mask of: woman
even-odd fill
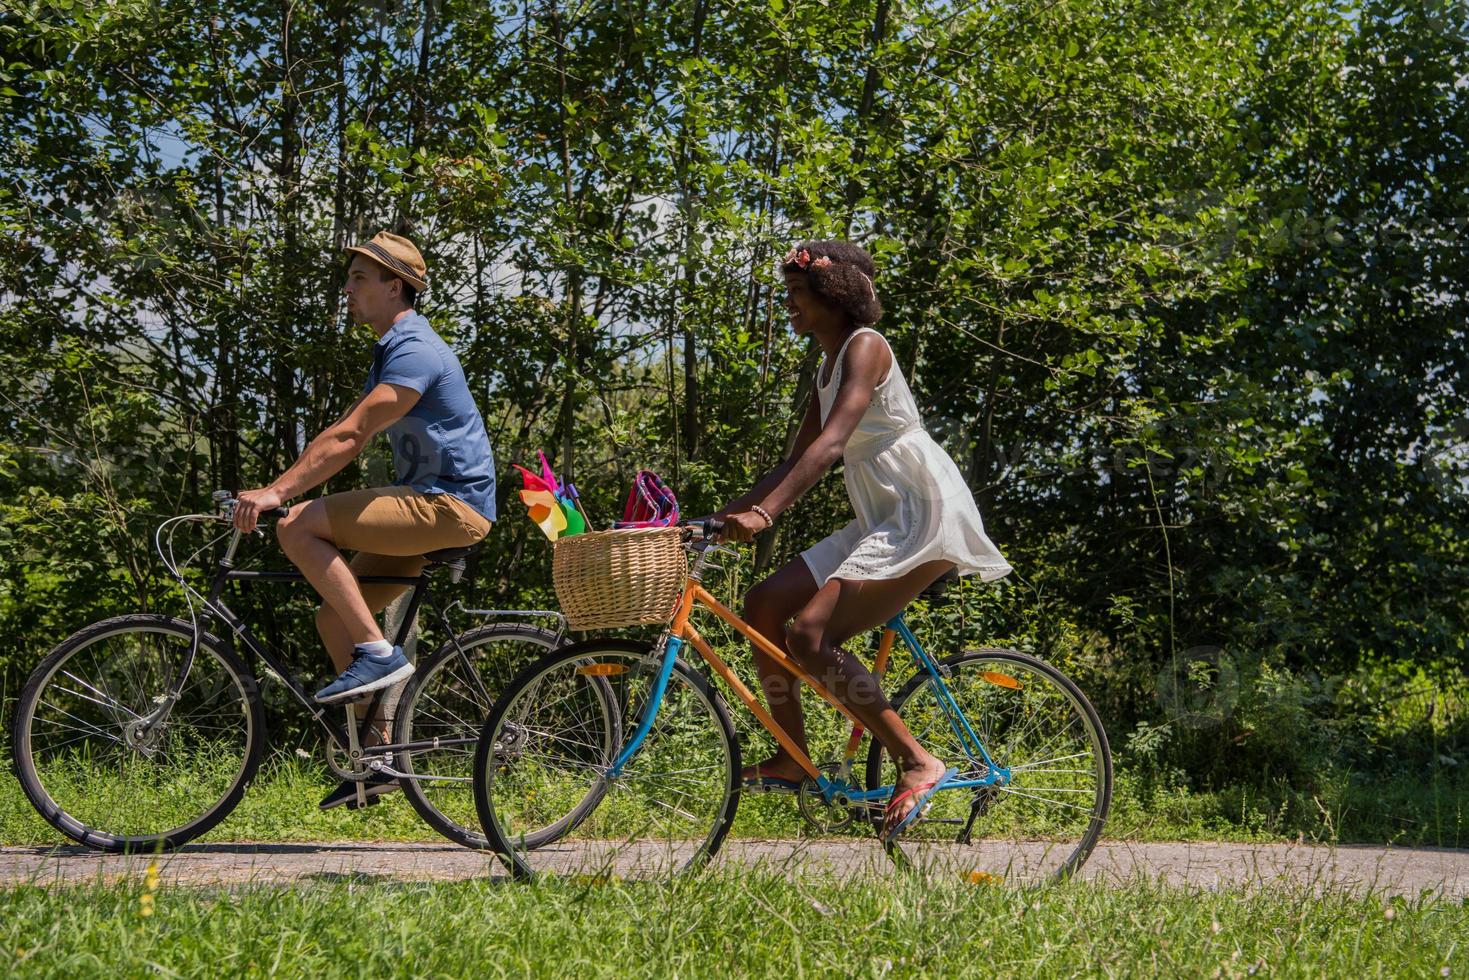
[[[794,331],[813,335],[825,354],[793,451],[749,492],[720,510],[728,540],[747,541],[768,528],[841,457],[845,459],[844,480],[856,518],[756,585],[746,597],[745,619],[818,679],[879,739],[901,770],[884,821],[884,835],[897,834],[918,819],[928,798],[956,774],[919,744],[884,697],[873,674],[840,647],[847,640],[892,618],[928,585],[953,570],[993,581],[1012,570],[985,533],[975,502],[952,460],[922,428],[914,399],[884,337],[869,327],[881,317],[874,262],[862,247],[843,241],[807,241],[792,249],[782,262],[787,309]],[[798,680],[757,649],[755,658],[771,715],[806,750]],[[784,750],[743,772],[746,787],[754,791],[794,792],[806,774]]]

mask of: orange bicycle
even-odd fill
[[[718,852],[731,826],[741,797],[741,753],[726,704],[705,674],[680,657],[690,647],[808,774],[798,794],[802,812],[819,833],[836,833],[854,821],[878,825],[897,771],[881,745],[872,739],[862,779],[853,770],[864,732],[850,711],[819,681],[702,587],[709,556],[724,549],[708,541],[719,522],[683,525],[683,536],[693,555],[671,623],[656,644],[596,638],[543,655],[519,674],[497,699],[478,741],[474,774],[476,807],[487,838],[515,874],[666,874],[701,868]],[[900,614],[885,625],[874,673],[884,675],[896,641],[904,643],[918,670],[890,700],[917,739],[959,773],[932,797],[925,817],[884,847],[901,864],[930,871],[956,871],[974,880],[1008,879],[1028,881],[1064,878],[1084,863],[1102,832],[1112,795],[1112,767],[1106,735],[1094,709],[1074,683],[1041,659],[1010,650],[970,649],[937,660],[924,649]],[[854,723],[839,762],[820,767],[801,750],[690,621],[694,609],[702,607],[733,627]],[[590,798],[599,801],[564,837],[545,846],[533,833]],[[606,710],[609,684],[616,710]]]

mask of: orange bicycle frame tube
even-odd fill
[[[853,722],[854,731],[849,741],[848,752],[852,756],[864,730],[853,713],[810,674],[767,638],[745,622],[691,578],[686,584],[677,612],[670,628],[672,633],[692,644],[706,662],[724,681],[761,724],[814,780],[820,773],[808,755],[799,749],[789,735],[774,719],[734,671],[717,655],[688,620],[696,603],[705,606],[751,641],[757,649],[774,660],[783,668],[810,686],[812,690]],[[894,633],[888,629],[882,638],[877,664],[878,676],[885,669],[887,656],[891,649]]]

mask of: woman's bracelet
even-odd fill
[[[762,507],[758,505],[751,505],[749,508],[763,518],[766,523],[767,529],[773,526],[774,520],[770,514]]]

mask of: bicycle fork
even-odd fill
[[[623,768],[637,752],[654,724],[662,703],[673,668],[684,642],[680,637],[668,633],[663,640],[662,661],[637,728],[632,737],[624,746],[606,772],[604,778],[615,778],[620,775]]]
[[[239,632],[240,624],[225,616],[215,606],[225,583],[243,532],[235,529],[225,553],[220,559],[207,596],[202,603],[203,624],[193,610],[192,600],[190,606],[193,631],[191,644],[177,673],[175,681],[166,685],[164,693],[153,699],[157,707],[146,716],[131,723],[124,727],[125,742],[132,747],[150,757],[155,750],[160,733],[164,730],[174,706],[180,699],[198,653],[200,644],[200,635],[212,618],[218,619],[235,633]],[[215,491],[214,500],[220,500],[220,491]]]

